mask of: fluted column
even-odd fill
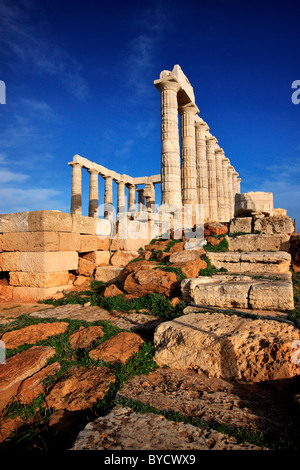
[[[235,215],[235,197],[238,192],[238,187],[239,185],[237,180],[238,180],[239,173],[234,170],[233,175],[233,193],[234,213]]]
[[[82,196],[81,198],[82,190],[82,177],[81,173],[82,165],[79,163],[74,162],[69,164],[72,166],[72,177],[71,200],[71,214],[77,214],[81,215],[82,213]]]
[[[95,169],[89,169],[88,171],[90,175],[89,190],[89,217],[98,218],[99,214],[98,185],[98,178],[99,172]]]
[[[230,166],[229,164],[228,171],[228,184],[229,202],[229,210],[230,218],[231,220],[234,216],[234,199],[233,180],[233,175],[234,169],[231,164]]]
[[[113,180],[111,176],[106,176],[104,177],[105,181],[104,202],[105,206],[104,207],[104,218],[111,219],[113,215],[113,190],[112,188]]]
[[[224,156],[224,152],[222,148],[217,148],[215,153],[216,157],[216,179],[217,199],[217,203],[218,221],[220,222],[224,222],[225,220],[225,216],[224,212],[225,212],[224,189],[223,177],[222,160]]]
[[[129,200],[128,204],[129,208],[129,211],[134,212],[136,208],[136,185],[132,184],[130,184],[128,185],[129,191]]]
[[[178,108],[181,116],[181,177],[182,199],[183,204],[189,204],[196,207],[198,197],[197,196],[197,169],[196,164],[195,121],[195,115],[198,114],[199,110],[196,105],[190,104]]]
[[[149,213],[150,212],[152,211],[152,207],[155,203],[155,188],[153,183],[146,183],[145,186],[144,192],[144,196],[146,199],[146,207]]]
[[[229,159],[225,157],[222,160],[223,183],[224,193],[224,209],[225,207],[224,213],[224,217],[225,217],[224,221],[227,222],[230,220],[230,213],[229,198],[228,177],[228,171]]]
[[[238,178],[237,181],[237,193],[240,194],[241,192],[241,187],[240,189],[241,182],[241,178]]]
[[[139,188],[137,189],[138,195],[138,211],[140,212],[144,210],[145,206],[144,188]]]
[[[182,204],[181,193],[181,174],[180,155],[179,138],[178,115],[178,110],[177,93],[180,88],[179,84],[174,81],[163,80],[156,85],[161,94],[161,184],[162,204],[166,204],[170,206],[175,204],[180,208]]]
[[[125,182],[121,181],[117,181],[118,186],[117,203],[117,214],[124,213],[125,211]]]
[[[216,169],[215,148],[217,143],[217,139],[212,136],[208,137],[206,142],[207,144],[207,153],[208,175],[208,181],[209,203],[209,221],[213,222],[218,220],[217,205],[217,199],[216,176]]]
[[[207,156],[206,155],[206,133],[209,129],[208,125],[203,122],[196,122],[195,126],[196,134],[196,154],[197,176],[198,203],[203,205],[204,217],[204,222],[207,222],[209,218],[209,206],[208,183]]]

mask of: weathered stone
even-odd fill
[[[250,192],[246,193],[237,193],[235,196],[235,217],[245,215],[250,215],[256,213],[261,213],[268,216],[273,215],[273,193],[263,192]]]
[[[96,267],[95,263],[80,257],[79,260],[77,272],[78,275],[85,276],[91,276],[94,272],[96,268]]]
[[[102,343],[94,349],[89,352],[89,355],[92,359],[97,360],[101,359],[107,362],[120,362],[124,363],[135,353],[139,351],[144,342],[140,336],[135,333],[129,332],[122,332]]]
[[[0,233],[19,232],[27,232],[28,230],[28,212],[18,212],[20,213],[0,214]]]
[[[83,216],[78,214],[73,214],[71,215],[72,219],[72,232],[75,233],[91,235],[95,235],[97,232],[97,219],[96,219],[92,217]],[[94,251],[92,250],[86,250],[89,251]]]
[[[79,433],[73,445],[70,450],[124,450],[128,451],[135,450],[182,450],[186,451],[191,450],[228,450],[257,449],[259,448],[251,444],[238,444],[235,438],[223,434],[213,430],[202,429],[191,425],[167,420],[164,416],[155,415],[151,413],[136,413],[129,408],[118,405],[103,417],[99,417],[95,421],[88,423],[84,429]]]
[[[20,257],[20,269],[7,269],[10,271],[20,271],[37,273],[54,272],[60,271],[73,270],[77,269],[78,265],[78,256],[77,252],[68,251],[66,252],[60,251],[62,252],[23,252],[19,253]],[[18,253],[9,253],[12,255]],[[6,255],[3,252],[2,255]]]
[[[226,380],[238,380],[244,382],[258,382],[283,379],[294,377],[300,373],[299,368],[292,360],[293,342],[300,339],[300,331],[291,325],[271,320],[254,320],[234,315],[227,315],[214,312],[212,313],[189,314],[171,321],[165,322],[157,327],[154,338],[155,354],[154,359],[159,366],[168,366],[174,369],[190,369],[204,373],[210,377],[222,378]]]
[[[97,239],[98,245],[98,250],[108,251],[109,249],[110,242],[109,237],[104,237],[106,238],[100,237],[98,235]]]
[[[58,251],[59,245],[59,236],[58,232],[19,232],[15,233],[4,233],[2,239],[2,250],[5,251],[12,252],[16,251],[21,252],[31,252],[54,251]]]
[[[98,247],[98,239],[97,235],[80,235],[80,253],[83,253],[97,251]]]
[[[89,327],[81,327],[74,333],[69,337],[70,346],[75,349],[85,349],[91,346],[93,342],[105,335],[101,326],[91,326]]]
[[[39,210],[41,211],[33,211],[28,213],[28,231],[31,232],[72,232],[72,215],[58,211]]]
[[[61,293],[68,290],[73,286],[68,285],[53,287],[46,288],[30,287],[13,287],[12,296],[13,301],[35,302],[43,300],[54,297],[57,293]]]
[[[119,280],[124,268],[122,267],[110,266],[106,266],[104,267],[97,267],[94,276],[95,276],[95,280],[105,282],[103,283],[111,282],[115,282]]]
[[[199,276],[199,272],[201,269],[205,269],[207,267],[207,263],[203,260],[199,258],[199,259],[192,260],[184,263],[176,263],[172,264],[172,267],[176,268],[180,268],[183,274],[188,278],[194,278],[198,276]]]
[[[275,251],[289,251],[289,235],[277,234],[249,234],[245,235],[241,235],[233,237],[225,237],[228,242],[228,247],[229,251],[244,251],[249,252],[274,250]]]
[[[269,217],[257,218],[254,223],[254,231],[259,231],[266,234],[282,234],[289,235],[293,234],[295,230],[294,225],[291,218],[287,216],[283,217],[284,216],[278,217],[272,216],[274,217]]]
[[[289,271],[291,260],[291,255],[285,252],[248,252],[243,253],[235,252],[211,252],[207,253],[207,256],[210,260],[212,265],[219,269],[224,268],[231,273],[283,273]]]
[[[249,292],[249,308],[258,310],[261,309],[265,310],[288,311],[292,311],[294,308],[294,302],[293,285],[291,281],[274,281],[270,280],[270,281],[259,282],[252,284],[251,288]]]
[[[8,301],[12,300],[13,293],[13,289],[15,289],[11,286],[1,285],[0,288],[0,300]]]
[[[72,367],[52,388],[46,398],[47,406],[55,408],[57,410],[65,409],[66,410],[73,411],[86,410],[90,408],[99,400],[103,399],[109,388],[110,383],[115,381],[115,376],[107,367],[96,367],[90,366],[89,368],[83,367]]]
[[[104,297],[112,297],[117,296],[123,294],[123,292],[114,284],[110,284],[105,290],[103,294]]]
[[[58,234],[59,238],[59,242],[58,250],[61,251],[75,251],[79,252],[80,250],[80,234],[76,233],[59,232]]]
[[[0,234],[0,252],[4,251],[2,249],[2,240],[3,234]]]
[[[16,394],[21,383],[21,382],[34,374],[44,367],[46,363],[56,352],[54,348],[47,346],[34,346],[29,349],[17,354],[6,360],[6,363],[0,367],[0,411],[7,405]]]
[[[195,249],[185,250],[175,253],[171,254],[169,258],[170,263],[185,263],[194,260],[199,259],[205,252],[203,248],[198,248],[200,249]]]
[[[27,287],[38,287],[42,288],[55,287],[64,285],[68,284],[69,280],[69,271],[62,271],[60,272],[43,273],[23,272],[9,272],[9,281],[10,285],[14,286]]]
[[[169,252],[170,254],[179,252],[183,250],[184,250],[185,242],[178,242],[174,244],[169,250]]]
[[[123,251],[119,250],[114,253],[110,261],[112,266],[125,266],[131,261],[134,259],[139,257],[139,252],[137,251]]]
[[[0,271],[20,271],[20,252],[3,252],[1,253],[0,254]]]
[[[235,218],[230,221],[229,232],[234,233],[242,232],[247,233],[251,233],[252,231],[252,217],[238,217],[240,218]]]
[[[81,286],[91,281],[90,280],[88,277],[82,275],[78,275],[74,281],[73,283],[75,287],[80,286]]]
[[[45,387],[43,381],[48,377],[55,374],[59,370],[61,366],[58,362],[55,362],[45,367],[35,374],[22,382],[18,390],[17,395],[17,400],[24,404],[27,404],[31,402],[36,398],[42,393],[44,392]]]
[[[109,264],[111,255],[109,251],[92,251],[94,252],[85,253],[81,254],[81,258],[89,261],[93,263],[97,266],[105,266]]]
[[[222,237],[217,238],[210,236],[205,240],[210,244],[210,245],[215,246],[219,245],[224,238]]]
[[[204,233],[205,236],[215,235],[220,236],[218,235],[222,235],[228,232],[228,227],[225,225],[221,223],[217,222],[210,222],[212,223],[205,224]]]
[[[34,344],[38,341],[40,341],[52,336],[64,333],[67,329],[69,325],[67,322],[54,322],[52,323],[41,323],[30,325],[26,327],[20,329],[7,332],[2,335],[1,339],[5,344],[6,349],[14,349],[24,344]]]
[[[153,293],[156,293],[164,295],[167,297],[171,297],[175,292],[178,286],[176,274],[172,272],[166,272],[162,270],[149,268],[151,269],[142,269],[138,271],[132,273],[127,276],[124,282],[124,289],[127,293],[135,295],[142,296]]]

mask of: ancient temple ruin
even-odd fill
[[[76,154],[69,164],[72,168],[71,214],[82,214],[82,181],[81,174],[82,168],[86,169],[90,175],[88,216],[98,218],[99,197],[98,185],[99,175],[105,180],[104,202],[104,218],[111,218],[113,209],[113,182],[118,185],[116,214],[139,211],[145,208],[149,212],[155,211],[155,184],[161,184],[161,206],[167,206],[175,210],[187,205],[191,206],[202,205],[204,222],[228,222],[234,215],[235,194],[240,193],[240,181],[239,175],[226,156],[224,150],[219,146],[217,138],[210,133],[208,124],[199,115],[199,110],[196,104],[193,88],[184,74],[179,65],[175,65],[172,71],[162,70],[159,79],[154,81],[155,86],[161,94],[161,174],[157,175],[134,178],[128,175],[118,173],[80,156]],[[126,204],[125,191],[126,185],[129,189],[128,205]],[[180,119],[181,135],[179,135],[179,115]]]

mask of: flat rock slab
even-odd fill
[[[97,360],[101,359],[107,362],[119,362],[124,363],[135,353],[139,351],[142,346],[144,342],[142,338],[135,333],[129,332],[122,332],[107,340],[102,343],[94,349],[89,352],[89,355],[92,359]]]
[[[138,414],[129,408],[118,405],[114,408],[105,416],[97,419],[87,424],[85,428],[80,432],[70,450],[178,450],[258,450],[259,448],[250,444],[240,444],[233,438],[213,430],[201,429],[190,424],[178,423],[168,420],[162,416],[149,413]]]
[[[16,394],[21,383],[26,379],[42,369],[50,358],[55,355],[56,352],[54,348],[47,346],[34,346],[29,349],[17,354],[6,360],[5,364],[0,366],[0,411],[4,408]]]
[[[72,348],[77,349],[85,349],[91,346],[94,341],[104,336],[104,332],[101,326],[91,326],[86,328],[80,327],[75,333],[70,336],[69,341]]]
[[[90,408],[99,400],[103,399],[109,388],[110,383],[115,382],[115,376],[107,367],[73,367],[59,380],[55,384],[46,398],[47,406],[58,410],[65,409],[63,410],[74,411],[85,410]]]
[[[112,312],[97,306],[84,307],[78,304],[72,305],[64,305],[53,308],[49,310],[32,313],[32,316],[39,318],[55,318],[59,320],[68,319],[72,319],[83,320],[88,322],[105,321],[109,321],[114,325],[122,329],[126,329],[140,333],[154,330],[157,325],[161,323],[162,320],[152,315],[148,315],[141,313],[124,313],[113,311]]]
[[[295,422],[295,409],[279,391],[272,390],[258,384],[253,385],[232,383],[216,378],[210,378],[203,374],[198,374],[192,371],[161,369],[146,375],[135,376],[117,393],[116,400],[129,399],[138,401],[162,411],[174,411],[191,418],[198,418],[208,423],[219,423],[234,427],[243,428],[264,433],[269,436],[287,435],[287,430],[292,431],[291,423],[296,422],[294,426],[299,426],[299,420]]]
[[[14,349],[24,344],[34,344],[39,341],[44,340],[52,336],[57,335],[64,333],[67,329],[69,325],[67,322],[53,322],[51,323],[41,323],[33,325],[28,326],[17,330],[7,332],[2,335],[1,339],[5,344],[6,349]]]
[[[154,340],[155,354],[154,359],[159,366],[168,366],[173,369],[188,369],[207,374],[208,376],[251,383],[291,378],[300,374],[299,366],[291,359],[294,352],[294,341],[300,341],[300,330],[291,325],[271,320],[255,320],[235,315],[228,315],[215,312],[211,313],[192,313],[161,324],[155,331]]]
[[[211,252],[207,253],[207,256],[215,267],[219,269],[222,268],[226,268],[228,272],[233,273],[281,273],[288,272],[291,264],[291,256],[289,253],[282,251],[273,252],[265,251],[259,252]]]

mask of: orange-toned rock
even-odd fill
[[[41,288],[56,287],[68,284],[69,280],[69,271],[60,271],[58,272],[47,272],[43,273],[35,272],[10,272],[9,275],[10,285],[14,286],[27,287],[36,287]]]
[[[217,235],[221,235],[227,233],[228,231],[228,227],[222,223],[214,222],[215,223],[211,223],[205,224],[204,232],[204,236],[206,237],[211,235],[213,234]]]
[[[196,249],[190,249],[171,254],[170,258],[169,259],[170,263],[184,263],[192,261],[196,259],[200,259],[200,258],[204,253],[205,255],[205,250],[202,248],[198,248]]]
[[[13,289],[15,289],[11,286],[4,285],[0,285],[0,300],[8,301],[12,300],[13,294]]]
[[[146,245],[144,249],[146,250],[153,251],[164,250],[170,242],[170,240],[168,239],[166,240],[157,240],[155,243]]]
[[[81,258],[79,258],[78,268],[77,273],[79,275],[88,276],[92,275],[94,271],[96,268],[96,264],[88,260]]]
[[[184,250],[184,248],[185,242],[178,242],[176,243],[170,248],[169,252],[170,254],[179,252],[180,251]]]
[[[42,393],[44,392],[44,386],[43,381],[48,377],[55,374],[60,368],[60,364],[57,362],[55,362],[45,367],[35,374],[22,382],[18,390],[17,394],[17,398],[21,403],[26,404],[30,403]]]
[[[171,272],[166,272],[162,270],[156,269],[142,269],[132,273],[127,276],[124,282],[124,290],[130,294],[142,296],[153,293],[156,293],[164,295],[167,297],[171,297],[176,290],[178,286],[177,278],[175,273]]]
[[[77,286],[81,286],[91,281],[90,280],[88,277],[82,275],[78,275],[74,281],[74,286],[79,287]]]
[[[158,261],[162,261],[166,260],[170,257],[171,253],[167,252],[159,252],[156,256],[156,260]]]
[[[140,349],[144,342],[142,338],[138,334],[130,332],[122,332],[102,343],[94,349],[89,352],[89,355],[92,359],[97,360],[101,359],[107,362],[120,362],[124,363],[135,353]]]
[[[298,261],[292,261],[291,265],[293,270],[296,272],[300,272],[300,262]]]
[[[74,411],[85,410],[90,408],[99,400],[103,399],[109,388],[110,383],[115,381],[115,376],[107,367],[94,367],[90,366],[89,368],[83,367],[73,367],[56,383],[47,396],[46,400],[48,407],[58,410],[65,409],[65,410]]]
[[[144,269],[148,270],[152,269],[158,265],[159,264],[155,261],[150,261],[143,260],[139,261],[135,261],[128,264],[123,270],[121,276],[121,280],[123,280],[131,273],[139,271]]]
[[[110,261],[111,265],[116,266],[125,266],[131,261],[134,259],[139,257],[139,252],[137,251],[128,251],[118,250],[112,256]]]
[[[106,297],[112,297],[117,296],[123,294],[123,292],[114,284],[110,284],[105,290],[103,296]]]
[[[33,346],[33,347],[7,359],[5,363],[0,366],[0,411],[7,405],[16,394],[21,383],[21,382],[34,374],[44,367],[49,358],[55,355],[55,349],[49,346]]]
[[[194,278],[199,276],[199,271],[200,269],[204,269],[207,267],[207,263],[203,260],[199,258],[199,259],[188,261],[190,262],[182,263],[178,263],[172,264],[172,267],[179,268],[181,269],[182,273],[186,275],[188,279],[189,278]]]
[[[225,237],[218,238],[214,238],[216,237],[209,236],[207,239],[207,243],[209,243],[213,246],[216,246],[220,244],[220,243],[224,238]]]
[[[98,246],[98,250],[108,251],[109,249],[109,237],[102,238],[98,236],[97,238]]]
[[[64,333],[67,329],[69,325],[67,322],[54,322],[52,323],[40,323],[28,326],[20,329],[7,332],[2,335],[1,339],[5,344],[6,349],[14,349],[24,344],[34,344],[39,341],[49,338],[48,337]]]
[[[69,341],[72,348],[77,349],[85,349],[89,347],[93,342],[99,338],[100,338],[105,335],[101,326],[91,326],[86,328],[84,327],[80,327],[75,333],[71,335]]]

